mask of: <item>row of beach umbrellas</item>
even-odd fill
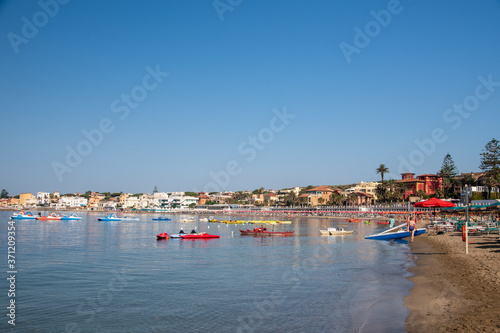
[[[414,207],[433,208],[443,208],[443,210],[463,210],[467,207],[456,207],[453,203],[439,199],[435,198],[430,199],[425,201],[419,202],[414,204]],[[500,202],[487,205],[470,205],[468,209],[477,210],[496,210],[500,209]]]

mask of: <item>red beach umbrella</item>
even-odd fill
[[[433,214],[435,218],[435,208],[445,207],[455,207],[455,204],[454,204],[450,202],[446,201],[436,198],[432,198],[425,201],[422,201],[414,204],[414,207],[433,208],[434,208]]]
[[[455,207],[455,204],[454,204],[450,202],[446,201],[436,198],[431,198],[431,199],[424,201],[419,202],[414,204],[414,207],[433,208],[442,207]]]

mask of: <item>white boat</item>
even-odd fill
[[[208,218],[200,218],[199,221],[202,222],[208,222],[209,221]]]
[[[348,230],[342,227],[329,227],[331,228],[327,228],[327,230],[321,230],[319,231],[323,234],[322,235],[334,236],[332,235],[343,235],[352,234],[353,232],[353,230]]]
[[[193,223],[195,222],[194,218],[188,218],[186,219],[181,219],[180,222],[187,223]]]

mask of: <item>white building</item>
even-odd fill
[[[497,193],[499,192],[499,188],[497,187],[491,187],[491,189],[487,186],[470,186],[466,188],[463,188],[461,194],[463,197],[467,194],[465,193],[468,192],[468,195],[471,196],[473,192],[486,192],[490,191],[493,193]]]
[[[301,189],[300,187],[294,187],[292,188],[283,189],[279,191],[278,190],[278,194],[280,194],[291,193],[291,192],[295,193],[296,196],[299,196]]]
[[[149,193],[146,193],[138,197],[139,201],[138,204],[133,208],[140,209],[145,209],[153,207],[153,203],[154,201],[152,197],[151,197]]]
[[[141,209],[159,209],[182,208],[188,208],[192,203],[197,204],[200,199],[196,197],[186,196],[185,197],[184,192],[174,192],[172,193],[159,192],[151,194],[146,193],[138,197],[132,196],[126,198],[123,202],[122,207],[126,209],[128,208]]]
[[[41,205],[50,204],[50,193],[46,192],[38,192],[36,196],[37,198],[37,203]]]
[[[169,203],[170,207],[175,208],[179,208],[183,209],[189,207],[189,205],[193,204],[197,205],[199,198],[189,196],[179,195],[171,195],[169,199]]]
[[[63,205],[64,204],[56,203],[52,203],[51,202],[50,207],[57,210],[65,209],[67,207]]]
[[[362,182],[358,183],[353,187],[347,189],[343,192],[347,194],[355,192],[363,192],[369,194],[375,199],[377,198],[377,191],[376,193],[377,186],[381,183],[379,182],[366,182],[360,181]]]
[[[156,208],[168,206],[169,197],[168,193],[161,192],[157,192],[149,196],[149,202],[152,207]]]
[[[131,208],[135,208],[139,207],[139,198],[136,196],[129,196],[124,200],[122,204],[122,208],[126,209]]]
[[[78,207],[87,206],[88,202],[89,201],[85,198],[76,196],[64,196],[59,198],[59,203],[61,206],[72,207]]]
[[[97,205],[98,209],[103,210],[110,209],[115,210],[116,208],[117,202],[111,201],[100,201]]]
[[[38,201],[36,198],[28,198],[26,199],[25,200],[24,207],[33,207],[37,205]]]

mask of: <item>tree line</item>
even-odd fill
[[[436,174],[442,178],[442,187],[436,190],[435,194],[430,196],[441,198],[459,198],[462,190],[466,185],[471,186],[476,185],[476,179],[470,174],[460,175],[458,170],[451,155],[447,153],[443,160],[442,166]],[[485,193],[475,194],[472,199],[492,199],[499,198],[498,192],[492,194],[491,190],[493,187],[500,188],[500,148],[499,141],[494,138],[485,145],[480,155],[480,163],[479,168],[484,174],[486,178],[485,182],[489,190]],[[384,175],[389,173],[389,169],[382,163],[378,168],[375,169],[376,173],[381,175],[381,183],[377,188],[378,201],[383,202],[390,202],[401,201],[404,195],[405,187],[403,184],[399,183],[392,179],[388,181],[384,181]],[[415,195],[426,198],[427,197],[423,191],[418,191]]]

